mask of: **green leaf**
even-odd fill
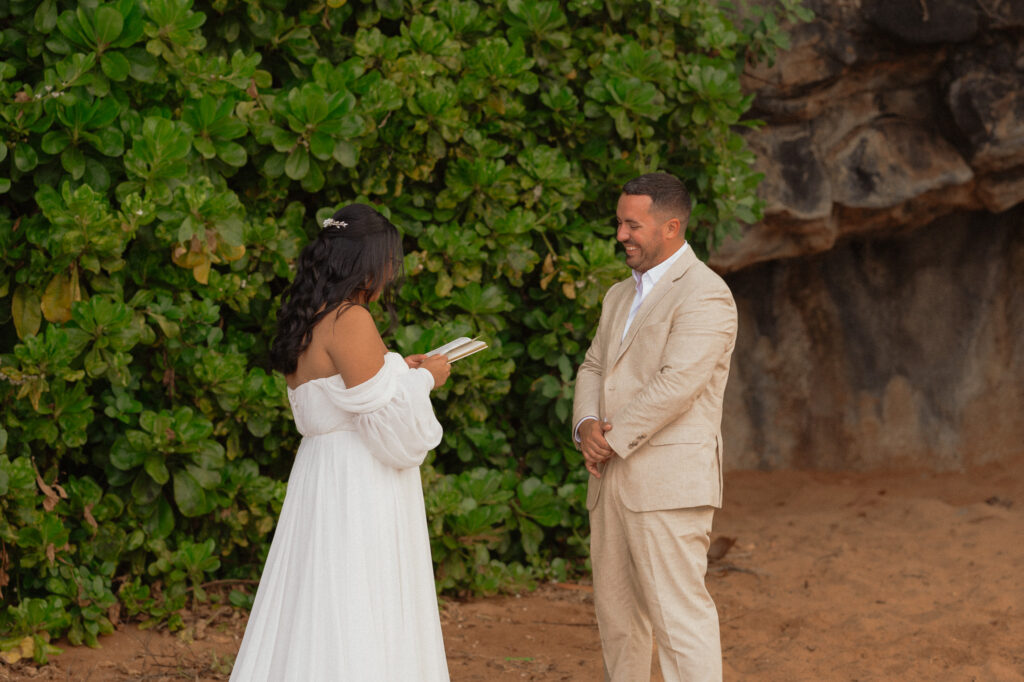
[[[159,70],[159,63],[155,57],[144,50],[139,48],[130,48],[123,53],[130,65],[130,74],[132,78],[138,81],[146,83],[151,83],[155,81]]]
[[[271,178],[275,178],[279,177],[284,173],[285,163],[287,158],[285,154],[281,153],[272,153],[265,158],[262,169],[264,174]]]
[[[65,130],[51,130],[44,135],[41,142],[41,149],[48,154],[54,155],[58,154],[66,148],[70,142],[70,136]],[[6,153],[6,145],[0,145],[4,154]]]
[[[97,8],[94,18],[95,28],[94,40],[97,45],[102,47],[110,44],[120,35],[124,26],[124,19],[120,12],[116,9],[108,5],[103,5]]]
[[[204,158],[209,159],[214,158],[217,153],[216,149],[212,141],[207,138],[201,137],[197,137],[193,139],[193,146]]]
[[[324,186],[326,179],[324,174],[319,164],[312,162],[309,166],[309,171],[302,181],[301,185],[304,190],[308,192],[318,192]]]
[[[335,143],[332,155],[334,159],[343,166],[347,168],[352,168],[356,167],[359,157],[359,150],[355,145],[348,141],[340,140]]]
[[[50,33],[55,27],[57,22],[58,16],[56,0],[44,0],[37,5],[33,20],[35,30],[40,33]]]
[[[261,438],[267,435],[270,431],[272,427],[271,421],[261,416],[251,416],[246,422],[249,432],[256,437]]]
[[[524,513],[541,525],[551,527],[557,525],[561,519],[562,511],[562,503],[551,488],[535,477],[531,477],[525,480],[520,484],[518,492],[518,499]]]
[[[539,553],[539,548],[540,544],[543,539],[543,530],[536,524],[527,519],[520,519],[519,525],[523,550],[527,555],[535,555]]]
[[[210,470],[194,465],[189,465],[186,467],[188,472],[199,484],[203,489],[210,490],[214,490],[221,484],[222,480],[220,473],[214,470]]]
[[[80,148],[74,146],[66,148],[61,155],[61,163],[63,168],[76,180],[80,179],[85,171],[86,163],[86,159]]]
[[[301,180],[309,173],[310,165],[309,155],[304,147],[298,146],[288,156],[285,162],[284,167],[285,172],[288,177],[294,180]]]
[[[153,453],[146,457],[144,464],[144,469],[155,482],[161,485],[165,484],[170,479],[170,474],[167,467],[162,453]]]
[[[158,540],[168,537],[174,529],[175,517],[173,508],[165,498],[161,497],[156,501],[152,514],[144,521],[143,528],[147,536],[154,540]]]
[[[231,166],[240,168],[246,165],[248,158],[245,148],[235,142],[221,142],[216,145],[216,152],[218,157],[224,162]]]
[[[281,128],[274,128],[271,132],[271,142],[275,149],[280,152],[290,152],[298,144],[299,136],[292,132]]]
[[[318,132],[313,134],[310,140],[310,152],[319,159],[324,160],[331,158],[335,144],[333,139],[329,135]]]
[[[16,288],[12,298],[11,312],[18,338],[23,339],[36,335],[41,323],[41,302],[37,293],[22,284]]]
[[[96,160],[91,158],[86,158],[86,168],[83,180],[86,185],[99,191],[105,191],[110,185],[111,179],[109,173],[103,165]],[[94,254],[83,255],[83,261],[88,258]],[[95,268],[91,271],[96,272],[99,268]]]
[[[101,153],[107,156],[120,156],[124,150],[124,136],[122,132],[116,128],[106,127],[96,131],[95,139],[90,140],[97,150]]]
[[[91,47],[88,39],[81,29],[78,14],[70,9],[64,11],[58,16],[57,23],[58,29],[73,43],[82,47]]]
[[[194,463],[202,468],[212,472],[219,471],[224,462],[224,447],[219,443],[212,440],[206,440],[201,445],[199,449],[193,456]]]
[[[375,0],[375,4],[383,16],[389,19],[397,19],[403,16],[405,8],[405,4],[404,0]]]
[[[89,376],[94,377],[103,376],[109,368],[108,357],[107,353],[102,348],[94,347],[86,354],[84,361],[84,367]]]
[[[174,499],[181,513],[187,517],[195,517],[207,512],[207,500],[205,492],[194,477],[185,470],[174,471],[173,478]]]
[[[102,55],[100,62],[101,68],[104,74],[112,80],[117,82],[124,81],[128,76],[131,71],[131,65],[127,58],[121,52],[109,52]]]
[[[115,442],[109,451],[110,461],[114,466],[123,471],[129,471],[141,465],[145,459],[145,453],[134,449],[127,438],[122,437]]]
[[[34,169],[38,164],[38,157],[34,148],[27,143],[18,143],[14,149],[14,154],[13,158],[15,167],[24,174]]]

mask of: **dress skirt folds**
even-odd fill
[[[400,355],[388,352],[383,368],[371,379],[348,390],[339,376],[317,379],[288,391],[295,422],[303,437],[289,478],[287,493],[244,636],[231,677],[232,682],[431,682],[449,680],[440,626],[419,468],[428,451],[438,445],[443,433],[428,399],[434,380],[426,369],[409,369]]]

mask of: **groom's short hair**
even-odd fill
[[[683,183],[678,178],[668,173],[656,172],[642,175],[631,180],[623,186],[623,193],[627,195],[644,195],[652,197],[652,210],[680,219],[685,225],[691,211],[691,199]]]

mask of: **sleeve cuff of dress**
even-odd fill
[[[433,376],[429,370],[425,368],[417,368],[412,371],[419,377],[428,395],[434,386],[434,381]]]

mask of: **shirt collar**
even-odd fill
[[[679,248],[666,260],[643,273],[638,273],[635,269],[632,273],[638,287],[642,286],[643,291],[649,291],[682,255],[688,248],[688,242],[684,242],[684,244]]]

